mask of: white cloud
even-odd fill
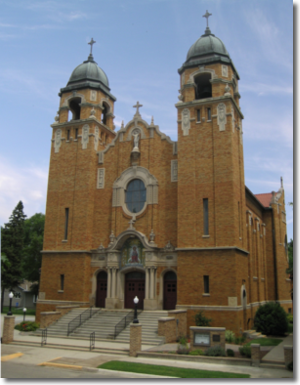
[[[43,168],[37,165],[22,167],[17,167],[14,165],[10,164],[8,160],[0,156],[0,167],[1,171],[0,178],[0,225],[7,223],[12,212],[20,200],[24,203],[24,213],[29,217],[38,212],[45,212],[46,196],[48,173],[48,168]]]

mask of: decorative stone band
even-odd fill
[[[232,102],[235,107],[235,109],[241,119],[245,119],[239,107],[233,98],[234,97],[228,96],[220,96],[218,97],[202,99],[199,99],[188,102],[182,102],[175,104],[175,107],[182,108],[187,107],[193,107],[200,106],[204,105],[208,103],[213,104],[219,103],[224,101],[229,100]]]
[[[215,250],[235,250],[243,253],[247,255],[249,254],[249,251],[236,247],[225,246],[223,247],[196,247],[178,248],[174,249],[177,251],[198,251]]]
[[[64,250],[44,250],[40,252],[44,254],[59,253],[86,253],[90,254],[91,252],[91,250],[66,250],[68,251]]]

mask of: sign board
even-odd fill
[[[210,346],[210,334],[195,333],[194,336],[194,345],[201,345]]]

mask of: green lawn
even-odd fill
[[[180,367],[162,366],[136,363],[117,361],[110,361],[97,367],[99,368],[105,369],[147,374],[156,375],[175,377],[182,378],[249,378],[251,375],[223,372],[202,370],[192,369],[178,368]]]
[[[249,346],[252,344],[259,344],[262,346],[275,346],[279,345],[282,341],[282,339],[268,338],[256,338],[258,339],[254,339],[243,346]]]
[[[13,315],[23,315],[23,308],[13,308],[13,306],[11,310]],[[27,309],[26,315],[34,315],[36,314],[36,310],[34,309]],[[3,314],[7,315],[6,314],[8,313],[9,307],[3,307],[2,315]]]

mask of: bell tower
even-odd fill
[[[179,101],[176,105],[178,112],[178,248],[196,247],[200,248],[225,247],[245,248],[245,194],[242,135],[242,121],[243,117],[239,105],[239,98],[238,85],[239,75],[222,41],[213,34],[209,28],[208,21],[210,14],[206,11],[207,26],[205,32],[190,48],[185,62],[178,71],[180,75],[180,89]]]
[[[66,86],[59,91],[60,103],[53,127],[51,151],[47,203],[47,216],[45,226],[44,250],[89,250],[92,246],[92,238],[93,216],[96,185],[103,175],[99,175],[98,154],[106,148],[116,136],[113,120],[114,116],[114,103],[116,99],[110,92],[108,79],[105,73],[95,62],[92,51],[95,41],[91,38],[89,58],[74,69]]]
[[[241,286],[248,278],[248,258],[245,217],[246,212],[243,156],[242,125],[243,116],[239,106],[239,96],[238,87],[239,75],[223,42],[212,33],[208,24],[210,14],[206,11],[207,26],[205,32],[189,49],[186,60],[179,70],[180,78],[179,101],[176,105],[178,113],[178,193],[177,272],[177,307],[189,308],[189,316],[191,320],[200,309],[213,319],[219,318],[220,305],[224,307],[227,319],[235,330],[239,330],[246,321],[246,314],[234,311],[241,306]]]

